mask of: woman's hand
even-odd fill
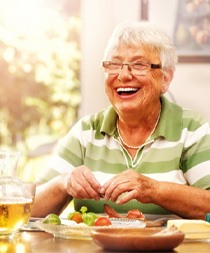
[[[112,201],[116,201],[118,205],[119,204],[122,204],[127,202],[133,199],[135,199],[143,203],[148,203],[152,202],[152,197],[154,194],[156,185],[156,181],[141,174],[131,169],[129,169],[117,175],[103,185],[101,191],[100,189],[100,194],[104,194],[105,195],[104,199],[107,200],[111,199]],[[119,195],[124,194],[121,196]]]
[[[93,199],[98,200],[100,199],[99,190],[101,186],[97,180],[95,178],[93,174],[88,167],[87,167],[83,165],[82,166],[75,168],[71,174],[66,178],[66,184],[65,186],[68,193],[70,195],[74,198],[85,199]]]

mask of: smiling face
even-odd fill
[[[124,65],[118,74],[110,74],[106,73],[105,78],[105,90],[110,102],[113,106],[119,115],[126,114],[138,115],[140,111],[148,112],[149,113],[155,106],[159,104],[160,95],[166,92],[168,88],[170,82],[172,78],[172,72],[164,72],[160,69],[150,69],[146,75],[136,75],[132,74],[132,70],[126,65]],[[114,54],[109,60],[114,62],[121,63],[146,62],[156,64],[160,64],[159,56],[155,51],[148,50],[144,47],[139,47],[137,48],[128,46],[124,44],[120,44]]]

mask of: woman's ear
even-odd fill
[[[163,73],[163,82],[161,90],[161,94],[164,94],[168,89],[171,82],[173,78],[174,72],[174,70],[170,69],[168,70],[164,70]]]

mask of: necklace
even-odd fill
[[[132,146],[127,144],[123,139],[123,138],[120,133],[118,123],[118,119],[117,122],[116,126],[119,137],[120,140],[123,145],[128,148],[131,149],[137,150],[138,149],[142,146],[141,145],[139,146]],[[146,141],[150,139],[150,138],[154,132],[156,128],[160,117],[160,112],[158,116],[158,117],[155,123],[154,127],[151,132]]]

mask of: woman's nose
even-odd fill
[[[130,69],[129,65],[125,64],[124,63],[119,71],[118,78],[118,80],[123,81],[127,80],[131,80],[133,77],[131,73],[131,69]]]

